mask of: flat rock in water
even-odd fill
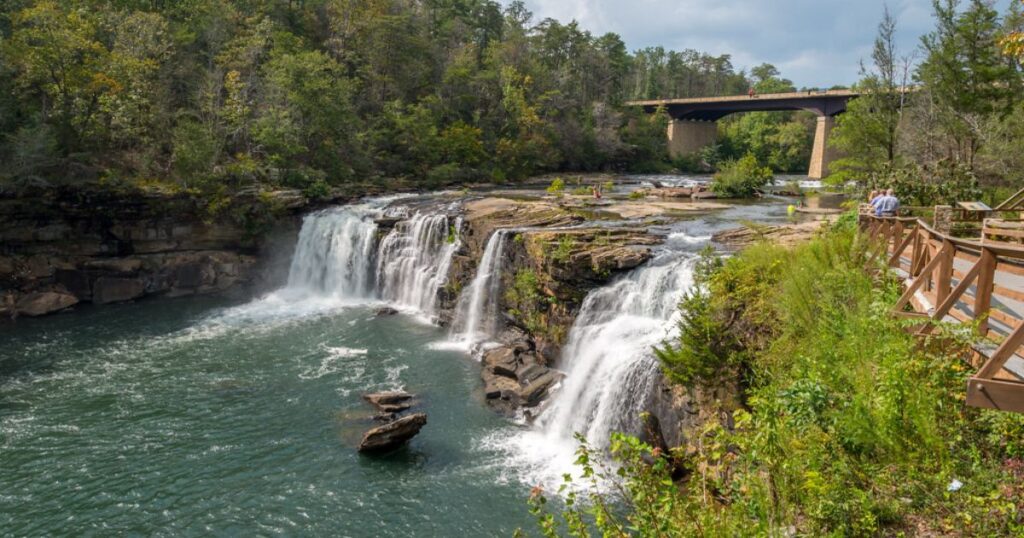
[[[407,409],[411,407],[411,401],[414,395],[403,391],[388,391],[382,392],[364,394],[363,398],[372,405],[385,412],[394,412]]]
[[[358,446],[358,451],[363,453],[382,452],[397,448],[419,433],[422,428],[427,422],[427,415],[423,413],[415,413],[372,429],[366,432]]]

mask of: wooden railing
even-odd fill
[[[875,250],[870,265],[874,266],[879,258],[883,256],[888,267],[904,279],[905,290],[892,311],[899,316],[919,319],[924,323],[915,331],[922,336],[929,334],[939,320],[976,324],[978,342],[974,345],[975,359],[981,366],[967,384],[967,405],[1011,411],[1024,412],[1024,254],[1024,246],[988,240],[979,242],[955,237],[938,232],[919,219],[908,217],[879,217],[861,214],[860,219],[861,229],[874,243]]]

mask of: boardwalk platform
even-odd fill
[[[897,315],[934,322],[941,321],[971,325],[977,333],[978,340],[973,346],[977,371],[967,385],[967,403],[972,406],[1019,412],[1024,412],[1024,284],[1024,246],[992,241],[970,241],[938,233],[919,220],[899,217],[881,218],[865,215],[861,219],[862,228],[879,247],[875,257],[887,258],[887,265],[904,281],[905,291],[893,311]],[[917,333],[923,336],[932,331],[933,325],[928,322]]]

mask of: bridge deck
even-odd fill
[[[628,101],[626,105],[651,107],[675,105],[724,104],[739,102],[746,102],[754,99],[763,101],[803,99],[819,99],[823,97],[830,97],[849,98],[858,96],[859,92],[848,90],[826,90],[824,91],[811,91],[767,94],[757,94],[753,97],[746,95],[710,97],[663,99]]]

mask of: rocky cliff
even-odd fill
[[[187,195],[132,191],[119,192],[108,189],[69,188],[48,190],[30,195],[0,197],[0,317],[33,316],[51,313],[85,302],[100,304],[128,301],[152,295],[177,296],[218,292],[240,285],[272,279],[275,257],[263,256],[278,235],[293,236],[297,221],[296,214],[308,205],[306,199],[292,191],[235,196],[215,217],[206,205]]]
[[[617,274],[642,264],[651,257],[650,247],[663,240],[643,227],[587,226],[584,216],[556,203],[544,201],[517,201],[505,198],[486,198],[466,203],[461,233],[463,247],[453,263],[449,284],[442,301],[449,313],[441,318],[450,319],[459,293],[472,279],[488,238],[497,229],[513,229],[502,263],[500,309],[503,329],[498,338],[502,345],[484,352],[482,357],[484,392],[489,404],[507,414],[535,407],[543,401],[548,389],[562,376],[552,369],[582,303],[589,291],[605,284]]]

